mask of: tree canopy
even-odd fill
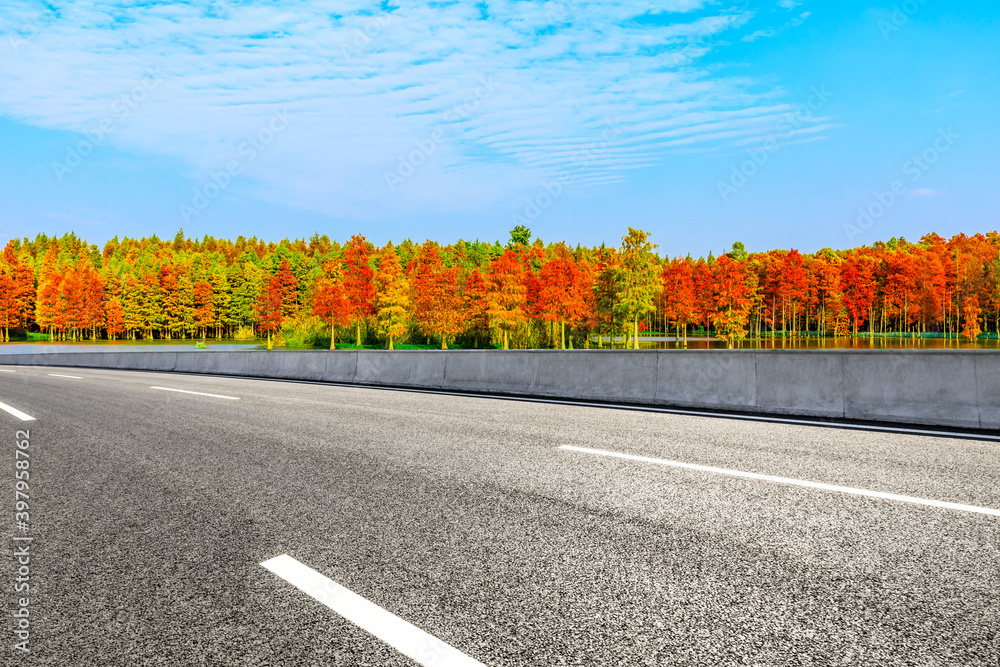
[[[323,236],[276,242],[240,237],[234,241],[212,238],[192,239],[179,232],[169,243],[155,237],[113,239],[101,249],[72,234],[10,241],[0,255],[0,334],[6,341],[12,332],[44,332],[57,339],[284,336],[294,327],[325,332],[334,348],[338,330],[358,345],[422,341],[446,348],[451,343],[508,347],[563,347],[601,345],[608,335],[618,336],[637,348],[642,331],[672,332],[683,339],[693,326],[731,342],[747,337],[817,335],[866,336],[933,332],[969,338],[1000,331],[1000,236],[995,232],[946,239],[930,233],[915,243],[899,238],[865,247],[804,253],[792,248],[749,253],[739,241],[719,255],[660,257],[647,231],[629,228],[618,247],[585,247],[531,240],[530,229],[512,229],[510,243],[459,240],[452,244],[404,242],[377,247],[359,234],[342,244]]]

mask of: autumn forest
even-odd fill
[[[694,331],[733,343],[747,338],[917,336],[931,334],[970,338],[997,332],[1000,325],[1000,236],[995,232],[946,239],[930,233],[915,244],[900,238],[848,250],[746,252],[739,242],[717,258],[661,257],[648,233],[630,228],[617,247],[585,247],[531,240],[531,231],[517,226],[507,244],[460,241],[450,244],[404,242],[376,247],[362,236],[353,236],[342,245],[318,234],[307,240],[267,242],[256,239],[189,239],[181,231],[174,240],[114,238],[101,249],[71,234],[9,241],[0,257],[0,330],[4,340],[26,335],[62,340],[213,338],[267,339],[269,343],[300,347],[379,346],[391,349],[407,342],[446,347],[558,348],[604,346],[611,335],[628,347],[638,347],[641,336],[658,331],[684,339]]]

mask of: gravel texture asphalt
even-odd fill
[[[559,445],[573,445],[1000,509],[1000,443],[539,403],[270,381],[102,370],[14,367],[0,375],[0,401],[37,418],[27,423],[0,411],[4,429],[0,471],[9,519],[0,521],[5,546],[13,544],[14,431],[30,427],[32,570],[30,654],[14,651],[15,560],[0,568],[1,609],[6,609],[0,665],[406,665],[415,664],[259,565],[284,553],[488,665],[1000,665],[1000,518],[559,450]],[[240,397],[238,401],[155,390],[154,386]]]

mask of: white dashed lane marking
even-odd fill
[[[267,569],[334,611],[352,623],[391,646],[425,667],[485,667],[480,662],[378,606],[287,555],[281,555],[260,564]]]
[[[154,386],[150,389],[175,392],[216,398],[231,400],[240,400],[240,398],[236,397],[191,391]]]
[[[934,507],[996,516],[1000,516],[1000,509],[995,509],[889,493],[868,490],[822,483],[734,470],[648,457],[595,449],[564,445],[560,449],[602,456],[713,473],[750,479],[869,497]]]
[[[0,409],[24,421],[32,421],[36,419],[4,403],[0,403]]]

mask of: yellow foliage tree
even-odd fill
[[[383,251],[374,280],[376,293],[376,306],[379,329],[388,339],[387,349],[394,350],[394,339],[407,333],[410,302],[410,285],[404,274],[394,248],[390,243]]]

